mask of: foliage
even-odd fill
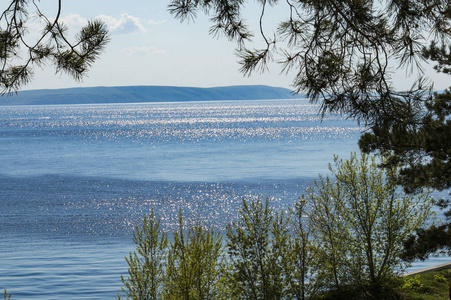
[[[137,224],[133,233],[133,239],[136,246],[136,250],[130,253],[126,260],[129,267],[128,270],[129,275],[127,279],[121,276],[123,285],[122,290],[128,299],[159,299],[162,292],[161,288],[164,274],[167,248],[167,234],[161,230],[161,218],[155,216],[153,209],[148,217],[145,216],[141,227]]]
[[[307,201],[313,206],[309,215],[309,220],[313,235],[313,239],[317,241],[320,248],[318,259],[324,262],[329,274],[329,286],[334,289],[340,294],[342,287],[350,286],[361,287],[363,291],[369,289],[374,296],[383,289],[384,284],[399,272],[403,270],[404,264],[400,257],[404,240],[426,221],[431,214],[432,201],[427,192],[415,196],[403,193],[396,185],[396,168],[380,170],[374,157],[370,158],[365,154],[359,159],[356,154],[352,154],[350,160],[345,161],[335,158],[335,169],[330,165],[330,170],[335,179],[320,178],[307,195]]]
[[[219,284],[221,277],[221,260],[223,252],[222,243],[222,237],[211,229],[203,229],[201,225],[193,226],[189,226],[186,237],[181,211],[179,214],[179,227],[178,231],[174,232],[173,241],[168,253],[168,261],[166,271],[166,278],[164,284],[164,299],[218,299]]]
[[[238,220],[229,224],[227,228],[227,245],[229,265],[227,277],[233,299],[315,299],[323,291],[322,282],[324,275],[322,266],[323,262],[317,261],[317,244],[311,239],[306,216],[307,202],[300,200],[288,215],[282,211],[274,211],[269,205],[268,198],[265,202],[258,199],[253,201],[243,201]]]
[[[292,219],[281,213],[275,213],[269,206],[269,201],[263,202],[259,200],[247,202],[243,200],[243,204],[238,221],[230,224],[227,228],[227,256],[224,252],[221,235],[198,225],[185,227],[181,211],[179,217],[179,227],[173,234],[173,240],[168,247],[166,234],[160,227],[160,218],[155,216],[153,212],[143,220],[142,226],[135,226],[134,237],[137,250],[126,259],[129,266],[127,280],[122,275],[122,291],[127,299],[228,299],[232,298],[237,299],[314,299],[321,287],[316,274],[323,274],[319,263],[315,261],[313,242],[309,238],[308,231],[304,221],[305,205],[299,202],[291,213],[297,217]]]
[[[54,65],[57,73],[64,72],[70,75],[78,81],[82,78],[103,50],[108,42],[108,32],[104,23],[98,20],[89,21],[76,36],[74,42],[69,42],[67,35],[68,27],[61,22],[60,18],[62,5],[62,1],[58,2],[56,16],[52,18],[44,15],[40,9],[37,1],[31,0],[13,0],[6,4],[6,8],[0,16],[0,61],[1,65],[0,74],[0,90],[2,94],[17,91],[32,79],[34,67],[39,67],[49,63]],[[34,24],[42,24],[42,31],[35,40],[33,35],[29,33],[28,29],[31,25],[32,19]]]
[[[447,283],[448,281],[444,276],[443,274],[436,274],[433,276],[434,280],[435,281],[439,283]]]
[[[388,120],[377,125],[372,128],[372,133],[364,133],[359,142],[361,149],[366,152],[377,151],[390,155],[385,166],[399,165],[403,167],[400,172],[400,182],[408,192],[415,192],[424,187],[429,187],[439,190],[451,189],[451,118],[451,90],[448,89],[442,93],[436,93],[428,97],[424,102],[423,113],[416,113],[410,108],[411,119],[407,118],[403,121],[398,120],[394,121]]]
[[[400,172],[400,181],[407,191],[415,192],[425,186],[440,190],[451,189],[451,89],[447,89],[442,93],[436,93],[426,99],[424,112],[417,115],[415,123],[407,118],[392,125],[386,125],[382,124],[373,128],[373,133],[365,133],[360,140],[360,147],[367,152],[379,150],[382,154],[387,152],[390,156],[386,165],[399,165],[404,166]],[[444,213],[448,221],[438,226],[433,225],[428,228],[421,228],[406,241],[404,257],[409,260],[420,258],[425,260],[430,254],[451,253],[451,209]],[[433,42],[430,47],[422,49],[425,57],[437,63],[435,69],[446,74],[451,74],[451,46],[446,47],[444,43],[439,47]],[[437,201],[437,206],[443,210],[449,206],[450,199]]]
[[[179,229],[173,233],[173,240],[169,246],[167,234],[161,227],[161,218],[152,211],[149,215],[144,217],[142,225],[136,225],[133,233],[136,250],[130,253],[126,259],[128,266],[128,277],[121,276],[123,284],[122,291],[123,295],[118,294],[118,300],[123,296],[127,299],[187,299],[220,299],[220,293],[223,289],[219,285],[221,278],[223,249],[221,236],[210,229],[204,229],[201,225],[184,227],[182,213],[179,214]]]
[[[400,291],[404,294],[404,299],[415,300],[427,300],[444,299],[448,299],[450,285],[451,279],[451,272],[450,268],[445,270],[437,271],[432,271],[420,274],[414,275],[410,275],[403,277],[401,283],[400,287]]]
[[[129,276],[126,281],[122,276],[123,290],[129,299],[294,299],[302,300],[331,299],[397,299],[398,293],[392,294],[396,286],[394,279],[403,269],[405,265],[400,256],[404,239],[430,216],[432,203],[426,192],[415,195],[406,194],[396,186],[396,169],[379,169],[375,158],[364,154],[359,158],[353,153],[348,161],[335,158],[335,167],[329,166],[333,178],[320,178],[288,213],[271,208],[268,200],[243,201],[237,220],[229,224],[226,229],[225,253],[221,234],[204,228],[198,224],[186,226],[180,211],[178,228],[173,234],[172,241],[168,247],[166,235],[160,227],[160,220],[152,213],[144,221],[142,227],[136,226],[134,236],[138,252],[131,253],[127,261],[129,265]]]
[[[445,214],[447,221],[442,224],[437,225],[433,224],[427,228],[420,228],[416,231],[415,235],[411,235],[404,243],[404,250],[402,255],[403,259],[410,261],[417,260],[415,259],[426,260],[431,255],[435,255],[442,254],[447,255],[451,254],[451,221],[450,223],[451,215],[451,211],[448,210]],[[449,207],[447,203],[445,207]],[[448,203],[449,201],[444,201]]]
[[[416,275],[414,276],[405,277],[404,279],[404,282],[402,286],[402,289],[405,289],[410,290],[416,292],[420,292],[424,287],[420,280],[420,275]]]
[[[312,229],[309,225],[309,217],[308,213],[311,207],[303,195],[295,204],[294,208],[291,212],[290,224],[291,222],[290,231],[291,235],[288,241],[287,250],[287,258],[284,264],[284,274],[287,287],[288,286],[290,295],[294,298],[301,300],[314,299],[324,291],[324,283],[327,273],[324,267],[324,262],[319,259],[319,245],[322,241],[314,241],[312,233]]]
[[[389,117],[402,118],[405,112],[404,108],[412,99],[412,93],[397,93],[389,77],[393,67],[414,68],[421,70],[420,63],[423,58],[429,57],[424,49],[432,36],[430,49],[434,49],[437,42],[448,42],[451,34],[449,21],[451,8],[448,0],[434,0],[414,1],[410,0],[388,1],[357,1],[353,0],[339,1],[323,0],[319,1],[299,0],[280,1],[276,0],[255,0],[260,6],[259,31],[265,46],[260,49],[250,50],[246,45],[254,35],[243,14],[244,1],[224,0],[199,1],[195,0],[171,0],[169,8],[175,17],[182,20],[195,18],[198,11],[202,11],[211,17],[212,26],[210,32],[215,35],[222,34],[239,44],[238,52],[243,73],[249,74],[256,70],[264,70],[275,55],[280,55],[280,61],[286,70],[294,69],[296,74],[293,83],[296,91],[307,91],[310,97],[316,101],[322,100],[322,112],[339,111],[373,126]],[[273,6],[285,6],[287,15],[280,22],[270,37],[265,30],[265,13]],[[425,36],[424,32],[430,32],[431,36]]]
[[[240,211],[238,221],[230,223],[227,229],[227,241],[228,257],[231,261],[230,274],[230,280],[234,299],[282,299],[286,292],[282,277],[283,271],[282,265],[286,254],[287,231],[283,214],[273,216],[273,212],[269,205],[269,201],[262,202],[261,200],[247,202],[243,200],[243,205]]]
[[[436,42],[432,42],[429,47],[423,49],[423,54],[426,58],[436,62],[438,64],[434,68],[437,72],[441,72],[447,74],[451,74],[451,45],[446,46],[443,42],[439,47]],[[447,18],[450,19],[450,10],[448,10],[448,14]]]

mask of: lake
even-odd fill
[[[231,220],[235,219],[242,199],[269,198],[273,206],[282,209],[292,205],[318,174],[326,174],[334,154],[348,159],[350,152],[358,150],[357,141],[362,129],[354,122],[335,115],[327,115],[322,121],[317,114],[317,107],[304,100],[269,100],[263,101],[228,101],[95,105],[0,107],[0,233],[2,241],[0,248],[0,290],[6,289],[13,294],[12,299],[113,299],[121,286],[120,274],[126,275],[127,267],[124,257],[133,249],[132,236],[133,225],[152,209],[162,216],[165,228],[174,229],[178,211],[182,209],[187,220],[200,220],[220,230]],[[427,262],[413,266],[417,269],[432,263]]]

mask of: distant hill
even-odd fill
[[[282,99],[301,98],[303,95],[293,95],[289,89],[259,85],[254,86],[236,86],[205,88],[187,87],[157,86],[134,86],[112,87],[98,87],[76,88],[44,90],[19,91],[16,95],[6,96],[0,97],[0,105],[44,105],[67,104],[127,103],[157,102],[196,101],[221,100],[245,100]]]

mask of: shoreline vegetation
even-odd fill
[[[160,228],[161,217],[152,212],[136,225],[133,236],[136,248],[126,259],[128,266],[128,275],[122,276],[123,288],[117,299],[299,299],[303,300],[422,299],[411,296],[413,292],[427,292],[418,276],[400,277],[409,263],[401,259],[404,241],[431,217],[432,200],[427,191],[414,196],[402,192],[396,184],[396,169],[379,169],[375,158],[363,154],[359,157],[354,152],[349,160],[344,161],[336,157],[334,163],[330,165],[331,177],[320,177],[288,211],[277,211],[271,207],[268,200],[243,201],[237,219],[227,225],[225,233],[221,234],[199,222],[188,224],[183,218],[183,211],[179,211],[179,227],[173,232],[166,232]],[[443,284],[450,279],[444,275],[436,275],[437,280]]]
[[[439,269],[435,271],[434,267],[430,268],[425,272],[414,274],[409,274],[401,279],[400,278],[402,284],[400,288],[405,300],[448,300],[451,287],[451,265],[444,269],[443,270],[439,264]]]
[[[432,267],[427,268],[404,274],[398,278],[399,288],[398,292],[403,295],[401,299],[408,300],[441,300],[439,299],[447,300],[449,296],[449,291],[451,279],[451,263],[446,264],[442,264]],[[5,290],[4,291],[4,300],[12,300],[12,294]]]

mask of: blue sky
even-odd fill
[[[235,44],[224,38],[215,38],[207,34],[210,26],[207,18],[202,15],[194,22],[184,23],[174,19],[167,11],[167,1],[159,0],[133,0],[129,1],[107,0],[79,0],[75,1],[63,0],[62,19],[72,28],[79,28],[89,19],[100,18],[106,22],[110,29],[111,41],[99,60],[93,65],[86,78],[81,82],[76,82],[65,74],[55,75],[53,68],[35,69],[35,79],[24,89],[62,88],[71,87],[100,86],[150,85],[189,86],[205,87],[235,85],[260,84],[290,88],[294,74],[281,74],[281,68],[277,63],[271,64],[270,71],[263,74],[255,73],[249,77],[240,74],[235,51]],[[268,12],[265,20],[270,33],[273,29],[269,26],[284,18],[287,11],[283,6]],[[405,70],[393,75],[395,84],[400,90],[409,88],[414,78],[406,78]],[[56,8],[54,1],[42,1],[38,4],[48,16],[54,16]],[[258,18],[257,7],[249,5],[245,11],[249,24],[256,24]],[[436,89],[445,89],[449,84],[449,79],[445,76],[434,76]],[[258,36],[254,40],[256,47],[261,41]]]

